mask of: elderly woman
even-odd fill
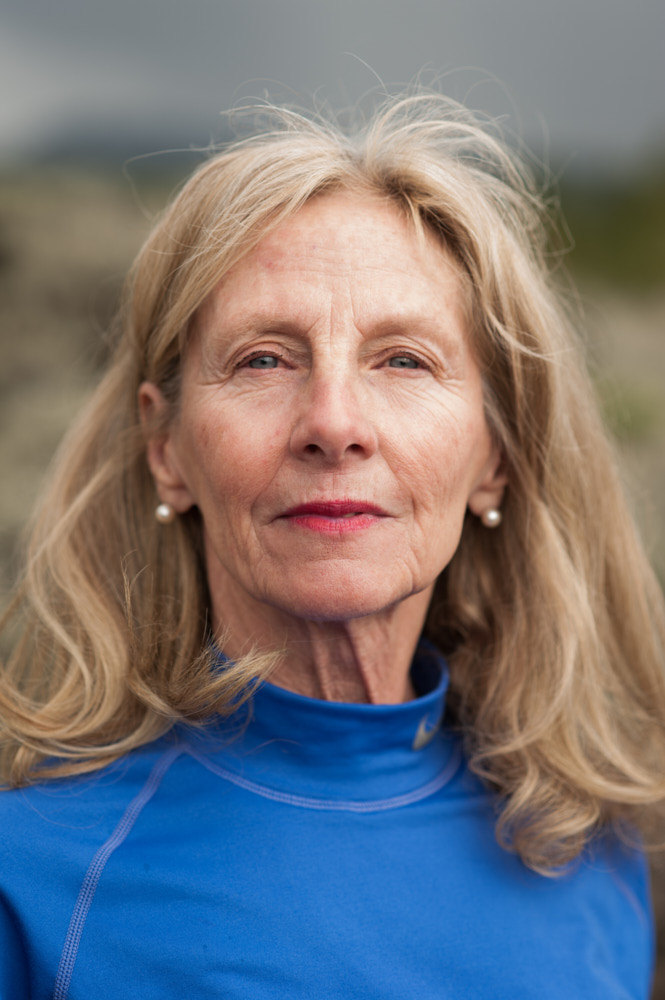
[[[199,168],[157,225],[133,267],[112,367],[63,446],[37,518],[16,608],[24,623],[1,690],[5,771],[0,868],[2,1000],[199,997],[249,998],[646,998],[653,950],[648,883],[641,845],[665,790],[665,757],[662,604],[630,521],[565,312],[545,267],[541,205],[523,167],[469,116],[440,98],[414,98],[391,104],[354,136],[284,111],[269,132],[238,142]]]

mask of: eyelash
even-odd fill
[[[251,361],[256,358],[267,357],[275,358],[277,360],[284,360],[282,355],[278,354],[275,352],[263,350],[259,350],[251,353],[240,360],[236,366],[238,368],[245,367]]]
[[[388,362],[393,359],[398,358],[407,358],[416,362],[419,366],[421,370],[430,370],[430,365],[421,357],[407,350],[408,351],[397,351],[386,357],[385,362]],[[414,371],[418,369],[410,369]]]
[[[423,358],[407,350],[408,351],[395,351],[384,358],[382,364],[387,364],[390,360],[401,357],[410,359],[414,361],[419,365],[420,369],[429,371],[431,367]],[[276,352],[270,351],[254,351],[241,359],[238,363],[236,367],[241,368],[245,367],[254,359],[262,357],[269,357],[274,358],[278,361],[283,361],[284,357]],[[419,369],[410,369],[414,371]]]

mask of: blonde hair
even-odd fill
[[[9,617],[20,616],[19,639],[7,664],[0,700],[6,782],[14,785],[97,768],[163,733],[180,718],[194,722],[226,710],[270,669],[276,657],[249,655],[222,672],[212,670],[200,516],[195,509],[164,532],[154,521],[155,489],[147,467],[136,392],[145,378],[157,384],[173,407],[177,406],[179,373],[192,318],[215,284],[261,237],[317,194],[342,188],[385,198],[402,207],[415,224],[437,233],[469,277],[471,336],[484,378],[487,418],[505,456],[509,477],[502,527],[490,533],[468,515],[456,555],[438,579],[425,631],[448,654],[456,719],[464,731],[470,765],[498,794],[498,838],[533,867],[545,871],[574,858],[603,824],[640,826],[665,795],[664,617],[661,595],[636,537],[566,309],[546,264],[546,216],[528,169],[486,128],[456,104],[431,94],[391,101],[363,125],[345,132],[333,123],[275,109],[270,127],[215,154],[197,170],[154,228],[129,275],[115,355],[104,379],[63,444],[32,527],[25,572]]]

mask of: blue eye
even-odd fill
[[[278,365],[278,358],[271,355],[262,355],[251,358],[248,362],[246,367],[257,369],[275,369]]]
[[[419,367],[419,363],[416,359],[406,356],[396,356],[389,359],[389,366],[396,368],[405,368],[414,369]]]

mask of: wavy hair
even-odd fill
[[[575,857],[604,824],[635,829],[657,814],[665,793],[664,617],[662,599],[633,527],[565,302],[547,262],[548,215],[528,168],[483,124],[458,105],[440,96],[420,95],[390,101],[359,126],[343,130],[332,121],[270,108],[266,128],[213,155],[195,172],[155,226],[129,274],[111,366],[60,449],[33,523],[25,570],[9,615],[18,637],[5,668],[0,700],[5,783],[11,785],[92,770],[162,734],[178,720],[199,721],[230,710],[275,663],[275,655],[247,655],[223,672],[211,670],[209,609],[198,511],[180,517],[165,537],[153,518],[156,491],[148,470],[137,405],[137,387],[146,379],[158,384],[172,408],[178,405],[179,376],[192,318],[220,278],[270,230],[322,192],[343,189],[382,197],[400,206],[417,228],[435,232],[469,277],[470,333],[484,381],[487,420],[505,455],[509,481],[501,530],[489,533],[468,515],[456,555],[437,581],[425,632],[449,657],[455,721],[464,731],[470,765],[498,794],[498,838],[532,867],[547,872]]]

